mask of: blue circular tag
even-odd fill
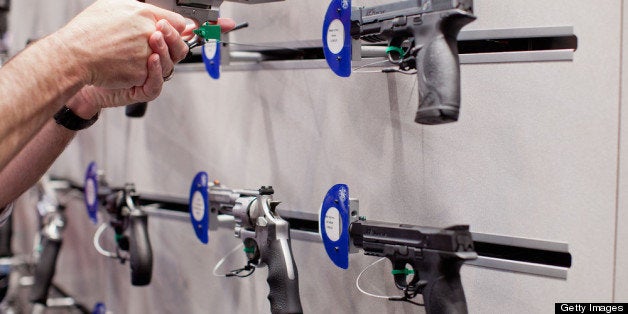
[[[221,55],[220,42],[214,39],[210,39],[201,47],[202,58],[207,72],[211,77],[215,79],[219,79],[220,75],[220,67]]]
[[[97,214],[99,206],[98,193],[98,179],[97,166],[95,162],[91,162],[88,166],[85,176],[84,186],[84,190],[85,202],[88,214],[91,221],[95,224],[97,224]]]
[[[208,211],[209,203],[208,188],[209,180],[207,172],[199,172],[193,180],[190,188],[189,205],[189,213],[192,225],[193,228],[197,237],[202,243],[207,244],[209,239],[209,209]]]
[[[335,184],[327,193],[323,201],[319,215],[319,232],[328,255],[334,264],[343,269],[347,269],[349,261],[348,257],[349,253],[349,216],[350,212],[349,203],[349,190],[347,185],[343,184]]]
[[[323,47],[325,58],[331,70],[339,76],[344,77],[350,76],[351,72],[351,37],[350,33],[351,29],[351,0],[332,0],[329,6],[324,19],[322,35]]]
[[[106,307],[104,303],[101,302],[97,302],[92,311],[92,314],[106,314]]]

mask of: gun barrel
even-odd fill
[[[177,0],[177,5],[184,5],[192,7],[205,8],[209,8],[212,6],[219,6],[222,4],[223,0]]]
[[[473,241],[467,225],[459,225],[443,229],[442,228],[424,227],[414,225],[390,223],[386,222],[361,220],[352,223],[350,226],[350,236],[355,246],[367,250],[368,247],[382,247],[386,245],[399,246],[403,246],[422,250],[439,251],[447,253],[474,252]]]
[[[406,0],[393,3],[367,7],[359,7],[352,10],[351,20],[357,22],[361,25],[375,23],[400,17],[430,13],[447,10],[458,9],[468,11],[472,11],[472,0],[432,0],[428,1],[424,0]]]
[[[255,190],[239,189],[241,190],[230,189],[218,186],[214,186],[209,188],[209,200],[211,208],[217,211],[217,213],[224,214],[228,214],[233,215],[232,209],[236,204],[237,200],[242,197],[259,196],[259,191]]]

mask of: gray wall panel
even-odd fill
[[[621,106],[620,150],[619,167],[618,207],[617,218],[616,244],[615,282],[614,297],[616,302],[624,302],[628,301],[628,270],[625,265],[628,265],[628,205],[626,202],[628,195],[628,172],[627,168],[628,164],[628,130],[628,44],[628,33],[626,30],[628,23],[628,6],[624,2],[623,7],[622,31],[623,36],[622,65]]]
[[[11,1],[11,9],[9,17],[9,32],[11,35],[10,50],[10,54],[14,55],[25,47],[27,40],[32,39],[38,39],[55,31],[66,23],[83,9],[93,2],[93,0],[58,0],[54,1],[36,0],[20,0],[18,1]]]
[[[97,160],[113,185],[133,181],[141,192],[187,196],[191,178],[201,169],[233,188],[251,188],[272,183],[284,208],[316,213],[326,189],[339,181],[349,184],[352,196],[360,198],[361,213],[372,219],[436,226],[467,223],[477,232],[568,242],[574,261],[566,281],[465,266],[462,272],[470,312],[544,313],[552,310],[555,301],[611,301],[613,289],[620,300],[626,271],[613,266],[625,264],[625,226],[621,224],[616,242],[619,108],[621,1],[476,1],[477,20],[468,29],[573,25],[580,44],[572,62],[462,65],[462,109],[459,123],[439,126],[420,126],[413,122],[417,99],[415,77],[396,74],[354,73],[350,79],[340,79],[327,70],[285,70],[224,73],[218,82],[201,73],[178,68],[174,79],[165,85],[162,96],[152,103],[144,120],[127,121],[121,108],[104,112],[97,127],[81,133],[54,167],[52,173],[80,180],[89,161]],[[211,268],[237,244],[230,229],[214,233],[208,246],[198,244],[188,223],[151,218],[150,233],[156,258],[153,286],[140,289],[129,286],[128,268],[98,256],[88,243],[94,228],[88,224],[80,204],[75,204],[69,233],[91,235],[76,241],[72,254],[62,255],[64,267],[57,278],[91,302],[99,292],[116,313],[145,313],[268,312],[265,269],[250,278],[238,281],[212,277]],[[354,278],[375,259],[359,255],[351,256],[351,270],[341,272],[328,261],[321,244],[294,241],[293,248],[300,275],[303,307],[309,312],[374,313],[416,312],[415,307],[368,298],[355,289]],[[287,1],[253,7],[228,3],[223,12],[251,22],[251,28],[233,34],[234,42],[278,42],[319,38],[321,29],[315,17],[326,7],[323,3]],[[363,283],[372,291],[384,294],[396,294],[385,262],[373,268]],[[84,288],[77,265],[99,265],[94,279],[105,284],[96,290]],[[243,266],[236,253],[232,267]],[[620,202],[620,218],[625,216],[625,206]],[[626,195],[622,184],[619,196]]]

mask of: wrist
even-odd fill
[[[79,86],[91,85],[93,81],[93,76],[89,69],[89,62],[91,55],[85,48],[83,43],[79,42],[85,35],[79,34],[66,26],[67,27],[62,28],[46,38],[49,42],[50,50],[57,52],[59,56],[56,60],[63,60],[63,67],[66,73],[62,73],[71,79],[78,81]]]
[[[83,119],[88,120],[99,114],[100,110],[99,106],[90,102],[83,94],[84,89],[78,93],[67,102],[66,107],[70,109],[75,115]]]
[[[96,99],[90,91],[92,87],[84,87],[71,98],[67,102],[65,106],[58,111],[54,118],[57,123],[58,124],[70,130],[77,131],[88,127],[95,123],[100,112],[100,107],[97,103]]]

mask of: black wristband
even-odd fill
[[[56,123],[70,130],[75,131],[81,130],[87,128],[95,123],[98,119],[99,114],[97,113],[95,116],[88,120],[82,118],[78,116],[68,107],[64,106],[54,116]]]

